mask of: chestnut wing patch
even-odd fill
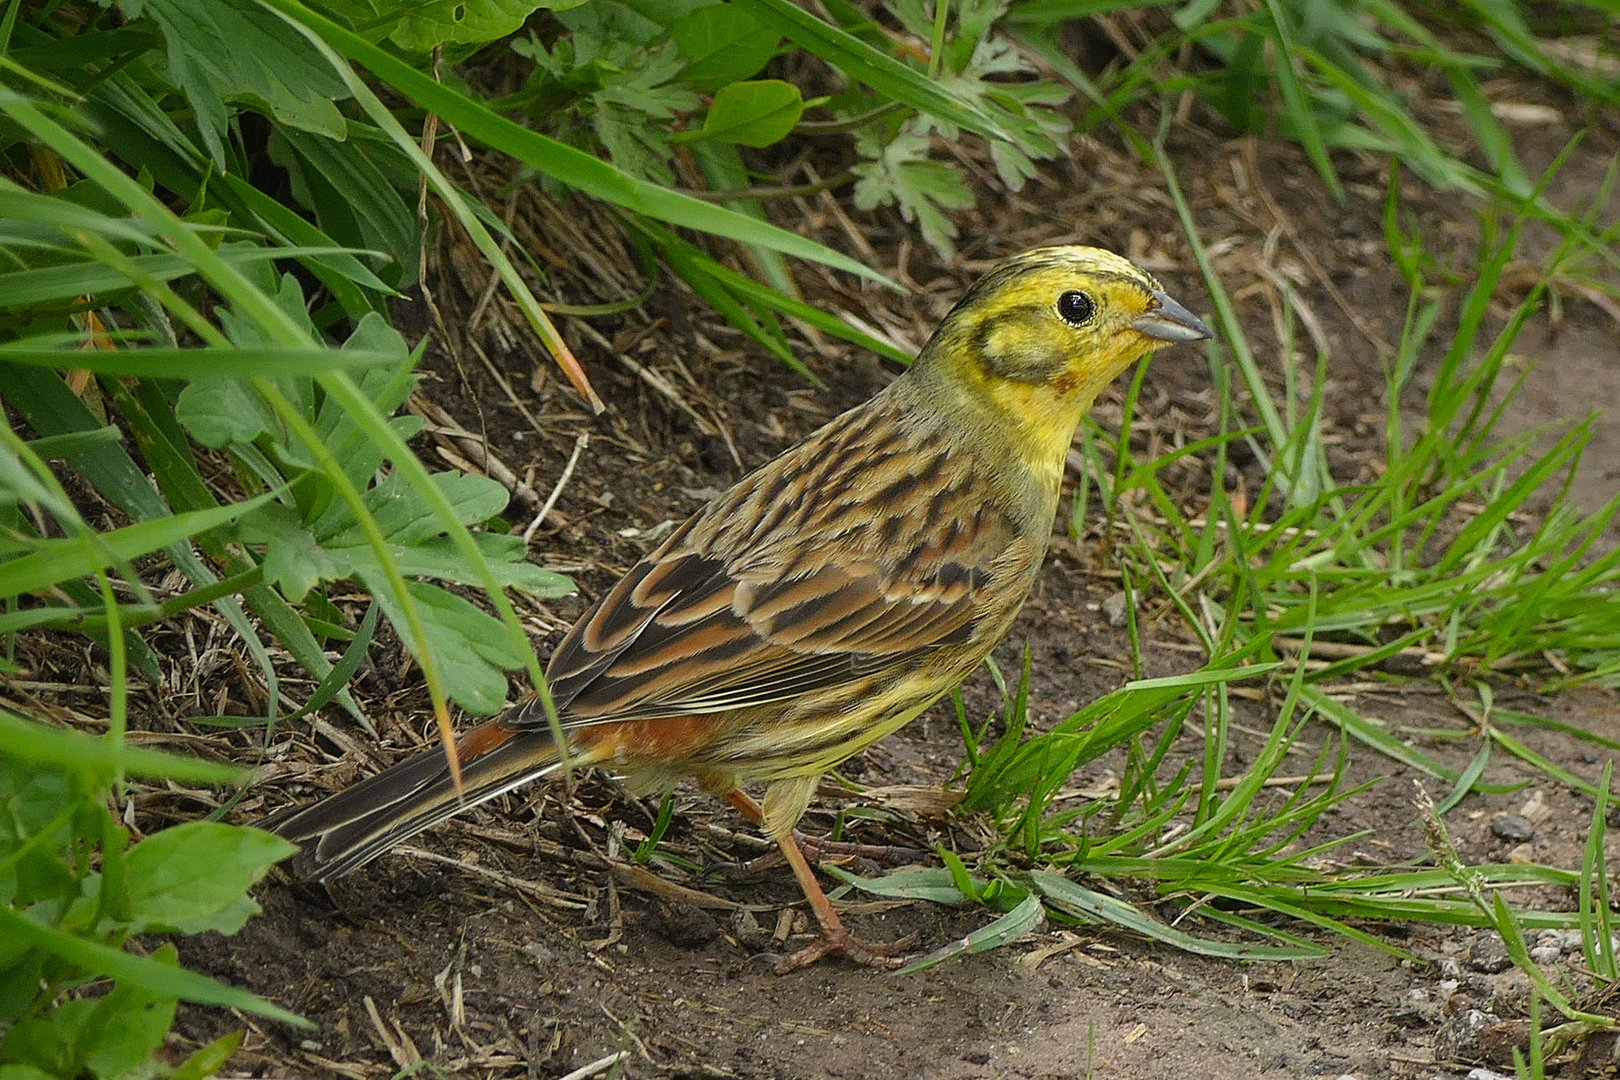
[[[750,708],[799,697],[849,680],[904,669],[935,648],[967,639],[978,607],[975,593],[989,581],[983,569],[943,562],[922,581],[896,581],[874,560],[847,560],[776,580],[767,566],[732,568],[713,557],[689,550],[663,553],[638,565],[573,628],[555,652],[547,672],[554,698],[567,726],[651,717],[702,714]],[[522,710],[508,719],[515,727],[544,723],[543,713]]]

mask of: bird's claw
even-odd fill
[[[838,956],[858,965],[892,971],[902,966],[906,955],[916,941],[916,935],[909,935],[893,943],[869,943],[841,928],[834,930],[823,928],[815,942],[790,954],[770,954],[757,958],[779,976],[811,965],[827,957]]]

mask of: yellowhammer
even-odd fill
[[[728,800],[778,842],[820,924],[818,941],[778,962],[787,971],[832,953],[883,967],[894,963],[887,948],[863,943],[847,931],[819,886],[793,832],[823,773],[903,725],[968,676],[1006,633],[1039,572],[1057,510],[1066,455],[1078,424],[1100,390],[1145,353],[1165,343],[1208,338],[1208,328],[1129,261],[1099,248],[1060,246],[1032,250],[999,264],[957,304],[908,370],[874,398],[842,415],[715,498],[630,570],[567,633],[548,662],[547,679],[567,737],[570,764],[609,766],[640,790],[666,789],[688,775]],[[311,806],[280,812],[266,826],[303,845],[293,869],[321,881],[348,872],[436,822],[559,768],[558,751],[542,708],[531,699],[462,735],[457,742],[463,786],[458,792],[442,751],[427,751]],[[754,783],[767,785],[762,806],[741,790]]]

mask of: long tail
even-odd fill
[[[258,823],[262,827],[300,845],[302,849],[287,865],[297,877],[322,882],[350,872],[432,825],[553,771],[560,766],[555,744],[548,730],[513,732],[495,719],[467,732],[456,740],[462,775],[462,790],[456,791],[442,748],[425,751],[311,805],[287,808]]]

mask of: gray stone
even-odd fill
[[[1500,839],[1515,843],[1529,841],[1536,836],[1536,827],[1526,818],[1517,814],[1499,813],[1492,817],[1490,827],[1493,834]]]
[[[1500,973],[1512,965],[1512,961],[1500,936],[1494,933],[1480,935],[1475,939],[1468,953],[1467,964],[1471,970],[1488,974]]]

